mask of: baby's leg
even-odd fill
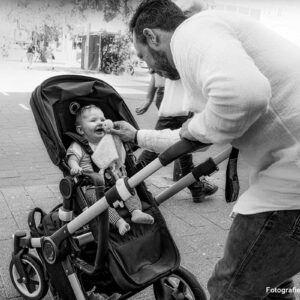
[[[132,197],[125,201],[125,205],[131,214],[132,215],[131,220],[131,221],[135,223],[148,224],[153,224],[154,222],[154,218],[150,215],[143,212],[142,211],[141,203],[137,197],[135,196],[136,197]]]
[[[117,227],[119,231],[120,235],[123,235],[130,230],[130,225],[122,218],[120,216],[115,209],[114,209],[110,207],[108,208],[109,218],[109,222]]]
[[[120,234],[123,235],[130,230],[130,226],[124,219],[120,217],[116,210],[110,207],[108,209],[109,218],[109,222],[118,228]],[[89,206],[90,206],[97,202],[97,200],[94,187],[90,187],[86,189],[85,195]],[[100,218],[100,216],[98,216],[98,217],[92,220],[89,224],[93,235],[95,239],[96,241],[98,237],[98,218]]]

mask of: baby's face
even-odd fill
[[[85,137],[89,142],[94,143],[98,143],[102,138],[105,134],[105,133],[103,129],[103,121],[105,121],[105,118],[103,112],[99,109],[95,108],[91,108],[83,112],[81,116],[81,124],[80,126],[83,133]]]

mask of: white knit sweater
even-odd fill
[[[186,104],[191,111],[198,112],[188,126],[190,133],[199,140],[205,143],[230,143],[240,149],[240,153],[251,168],[250,187],[239,199],[234,208],[234,212],[245,214],[252,214],[266,211],[300,209],[300,49],[253,20],[240,15],[213,11],[204,11],[190,18],[178,27],[172,38],[171,49],[176,67],[180,74],[183,85],[188,95]],[[149,140],[147,133],[139,132],[139,142]]]

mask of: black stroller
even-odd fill
[[[127,299],[152,284],[155,299],[206,299],[205,293],[193,274],[180,266],[180,258],[178,250],[167,228],[165,221],[158,208],[159,204],[190,184],[203,175],[209,175],[217,169],[217,164],[228,157],[229,149],[214,159],[209,159],[167,190],[154,198],[147,189],[143,181],[161,167],[166,165],[183,154],[198,149],[202,144],[188,141],[182,141],[165,151],[154,161],[144,168],[136,165],[134,158],[135,145],[128,143],[124,144],[126,151],[126,159],[125,164],[128,177],[114,182],[103,182],[97,172],[71,176],[70,171],[65,159],[68,146],[74,140],[84,145],[85,141],[80,139],[75,133],[74,116],[69,112],[75,102],[81,105],[93,104],[101,108],[107,118],[114,121],[124,120],[139,128],[120,95],[110,86],[103,81],[90,77],[74,75],[63,75],[50,78],[37,87],[33,93],[30,102],[39,131],[51,159],[61,170],[64,176],[59,185],[63,199],[62,203],[48,213],[39,208],[32,210],[28,217],[29,233],[19,231],[14,234],[14,249],[10,266],[10,276],[15,287],[24,298],[35,300],[44,298],[50,288],[54,299],[69,300],[78,299]],[[131,230],[122,237],[116,229],[109,225],[107,210],[108,206],[116,207],[119,201],[126,201],[135,191],[142,203],[143,210],[154,217],[155,221],[154,225],[130,224]],[[94,185],[98,201],[90,207],[84,196],[83,186]],[[91,232],[91,223],[96,221],[98,230],[96,238]],[[128,221],[128,211],[118,207],[118,212]],[[36,249],[38,256],[32,255],[30,249]]]

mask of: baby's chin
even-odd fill
[[[104,131],[102,132],[97,132],[95,135],[98,140],[99,138],[99,141],[104,137],[106,133]]]
[[[85,138],[89,141],[88,142],[95,144],[98,144],[102,139],[105,135],[105,134],[103,131],[102,133],[97,133],[92,135],[94,136],[87,137]]]

